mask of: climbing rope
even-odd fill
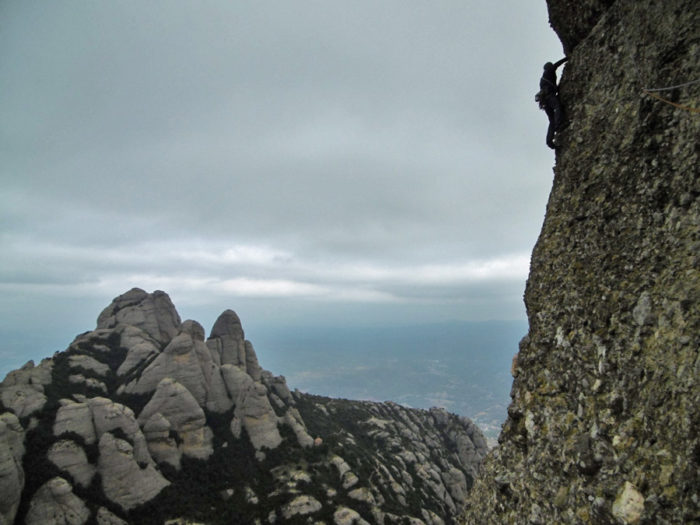
[[[672,86],[660,88],[643,88],[643,91],[648,92],[654,92],[670,90],[691,85],[695,84],[700,83],[700,79],[699,79],[697,80],[696,80]]]
[[[644,93],[658,99],[663,102],[678,108],[688,111],[692,113],[700,113],[700,108],[696,108],[679,104],[669,100],[662,97],[656,93],[645,89],[642,89]],[[672,89],[671,87],[667,89]]]
[[[683,110],[693,113],[700,113],[700,108],[696,108],[679,104],[662,97],[656,93],[666,91],[700,83],[700,79],[692,81],[683,83],[677,85],[659,88],[642,88],[642,91],[646,94],[658,99],[663,102]]]
[[[671,86],[655,88],[642,87],[641,89],[644,94],[651,96],[667,104],[692,113],[700,113],[700,109],[676,103],[657,94],[659,92],[668,91],[700,83],[700,79],[690,81]],[[643,87],[646,83],[645,76],[640,72],[639,64],[644,62],[643,57],[637,56],[635,61],[633,62],[633,66],[638,78],[639,82]],[[648,25],[652,22],[643,16],[643,22]]]

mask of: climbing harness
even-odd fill
[[[546,100],[546,95],[542,90],[535,95],[535,101],[538,103],[539,109],[544,110],[546,107],[545,98]]]

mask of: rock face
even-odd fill
[[[240,437],[240,427],[245,428],[253,446],[258,450],[265,448],[274,449],[281,443],[282,439],[277,426],[277,417],[268,397],[267,387],[260,383],[251,382],[241,391],[238,398],[239,402],[236,408],[235,417],[232,423],[232,432],[236,437]]]
[[[371,514],[361,514],[361,518],[371,522],[401,523],[405,519],[424,519],[423,514],[439,516],[439,523],[450,523],[453,516],[460,513],[478,467],[487,450],[485,439],[477,427],[469,420],[439,409],[421,411],[405,408],[392,402],[380,403],[339,400],[294,393],[298,408],[311,433],[316,435],[319,422],[324,428],[324,442],[330,440],[341,445],[324,461],[331,464],[333,473],[332,483],[327,483],[327,491],[336,491],[336,498],[343,497],[351,503],[347,508],[358,510],[358,502],[371,508]],[[418,494],[432,505],[415,507],[412,501]],[[334,422],[343,421],[343,425],[332,423],[329,431],[328,420]],[[342,511],[341,516],[355,515]],[[370,479],[365,475],[371,471]]]
[[[139,421],[147,434],[149,450],[157,459],[161,459],[179,468],[181,458],[183,454],[194,458],[207,459],[213,452],[211,430],[206,425],[206,417],[203,410],[188,389],[168,376],[161,381],[151,399],[141,412],[139,416]]]
[[[49,450],[47,456],[49,460],[60,469],[68,472],[76,482],[85,487],[89,486],[93,478],[96,471],[95,466],[89,463],[85,452],[83,448],[72,440],[62,440],[53,444]]]
[[[556,0],[547,2],[548,11],[551,25],[557,33],[562,43],[565,52],[568,56],[580,41],[587,37],[600,18],[616,0]]]
[[[50,359],[44,359],[39,366],[35,366],[33,360],[27,363],[21,369],[10,372],[0,386],[0,399],[3,405],[9,409],[19,417],[28,416],[42,409],[47,401],[44,392],[44,386],[51,382],[51,373],[52,363]]]
[[[151,464],[143,468],[138,464],[133,448],[129,442],[116,438],[110,433],[105,433],[99,441],[99,458],[98,469],[102,476],[102,484],[105,496],[113,502],[119,504],[124,510],[129,510],[152,499],[165,487],[170,484]]]
[[[437,409],[429,411],[407,409],[394,404],[333,400],[290,391],[284,378],[263,370],[235,312],[227,310],[217,319],[206,343],[204,328],[194,320],[182,322],[166,293],[135,289],[120,296],[100,314],[96,329],[78,336],[66,350],[36,366],[32,363],[9,374],[0,387],[0,523],[220,523],[282,523],[286,522],[454,524],[487,447],[481,433],[470,421]],[[619,514],[633,511],[629,490],[619,505]]]
[[[37,491],[32,500],[26,519],[26,525],[47,525],[51,524],[70,525],[82,525],[89,519],[90,513],[84,502],[73,493],[71,485],[63,478],[57,477],[50,480]]]
[[[231,408],[232,404],[227,395],[219,367],[212,358],[211,352],[202,340],[194,338],[190,333],[183,331],[176,335],[148,366],[139,377],[131,383],[126,385],[124,392],[142,394],[154,391],[161,380],[167,377],[175,379],[179,383],[185,386],[199,404],[217,412],[224,412]]]
[[[211,336],[207,344],[217,358],[220,365],[231,364],[240,368],[255,380],[260,380],[261,370],[255,353],[251,343],[245,340],[240,320],[233,310],[227,310],[219,316],[212,329]]]
[[[178,333],[181,322],[176,310],[169,297],[166,293],[159,291],[149,294],[139,288],[135,288],[115,299],[99,316],[97,322],[97,328],[111,329],[119,325],[132,326],[141,330],[153,339],[162,345],[167,344]]]
[[[22,463],[22,457],[25,451],[24,446],[24,437],[25,433],[17,417],[11,413],[0,414],[0,524],[8,524],[13,523],[19,504],[25,478]]]
[[[698,473],[700,402],[698,350],[700,346],[700,183],[698,149],[699,115],[644,94],[643,89],[670,86],[698,79],[700,48],[700,10],[693,0],[656,2],[649,0],[585,1],[548,0],[551,22],[571,56],[562,76],[561,97],[570,123],[560,136],[553,186],[540,238],[534,250],[525,298],[531,330],[522,342],[515,367],[512,403],[496,450],[488,457],[470,498],[465,523],[694,523],[700,521],[700,477]],[[698,107],[699,83],[658,93],[674,104]]]

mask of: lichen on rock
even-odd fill
[[[693,0],[616,0],[548,0],[551,21],[570,57],[562,76],[560,94],[570,122],[559,137],[554,180],[541,233],[533,253],[525,297],[530,328],[517,357],[511,404],[496,450],[487,457],[467,504],[466,524],[533,523],[688,523],[700,520],[700,483],[697,473],[700,409],[699,369],[700,327],[700,181],[698,151],[700,120],[696,114],[648,96],[643,89],[681,84],[697,78],[700,53],[700,11]],[[664,98],[684,106],[700,100],[700,83],[664,92]]]

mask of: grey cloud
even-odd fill
[[[271,317],[273,296],[266,299],[217,292],[214,284],[238,278],[311,292],[293,307],[335,316],[315,303],[337,295],[333,309],[353,311],[362,296],[390,317],[418,316],[524,315],[520,297],[524,282],[509,276],[473,281],[456,278],[440,283],[395,278],[369,279],[342,273],[343,268],[365,266],[402,275],[414,268],[457,266],[529,253],[541,224],[551,177],[552,153],[543,145],[546,119],[532,101],[542,64],[561,49],[547,25],[546,6],[514,1],[486,3],[402,1],[366,2],[211,2],[3,2],[0,11],[4,22],[0,37],[0,156],[1,282],[4,290],[33,297],[71,295],[107,298],[133,285],[190,283],[178,289],[186,303],[200,301],[198,292],[217,293],[217,305],[236,308],[226,296],[253,306],[258,315]],[[226,250],[243,246],[278,254],[269,260],[226,260]],[[183,258],[187,251],[205,253],[209,259]]]

